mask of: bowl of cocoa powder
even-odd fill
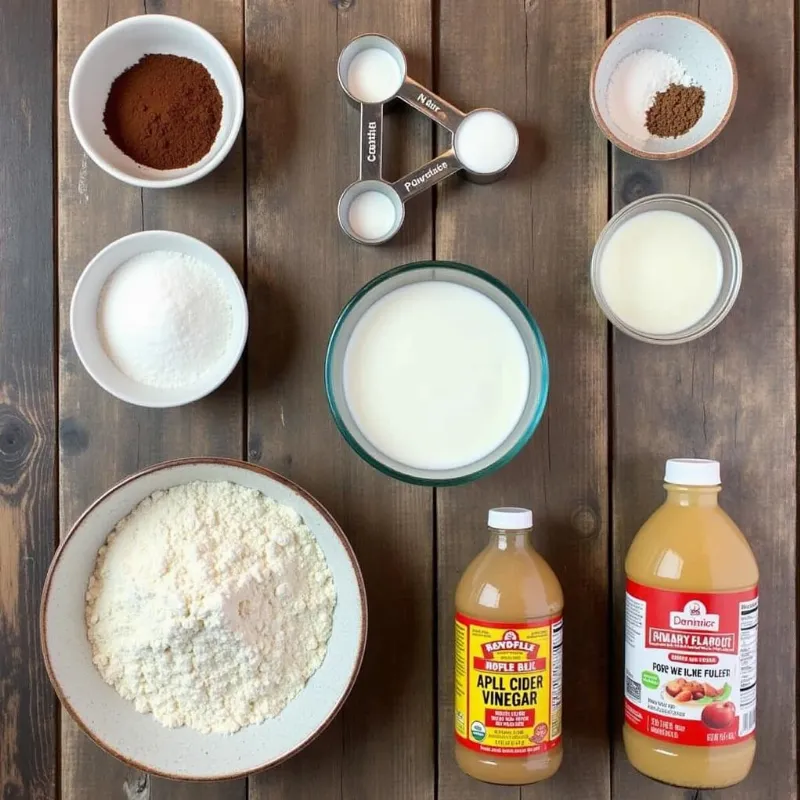
[[[694,153],[714,140],[724,128],[734,108],[738,83],[736,66],[730,50],[718,32],[701,19],[676,12],[658,12],[637,17],[619,26],[609,38],[595,61],[590,83],[590,102],[597,124],[609,140],[619,148],[637,157],[658,160],[676,159]]]
[[[75,65],[69,88],[69,108],[73,129],[84,150],[98,166],[121,181],[144,188],[170,188],[196,181],[216,168],[232,148],[241,127],[244,105],[242,83],[236,66],[224,46],[204,28],[175,16],[149,14],[128,18],[105,29],[88,44]]]

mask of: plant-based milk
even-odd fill
[[[529,391],[530,369],[525,346],[516,326],[497,304],[476,290],[446,281],[425,281],[396,289],[372,305],[355,326],[344,357],[344,388],[347,405],[361,433],[382,453],[404,465],[419,469],[452,469],[475,463],[504,442],[522,415]]]
[[[601,253],[599,267],[599,286],[603,297],[614,314],[630,328],[651,335],[674,334],[689,328],[701,320],[712,308],[720,292],[723,274],[722,254],[713,237],[703,225],[683,213],[665,210],[653,210],[635,216],[623,223],[611,237]]]
[[[387,100],[397,92],[401,85],[403,77],[400,67],[394,57],[378,46],[360,51],[352,60],[348,68],[347,81],[347,87],[350,93],[360,102],[371,103],[379,103]]]
[[[396,211],[391,199],[381,192],[376,190],[367,190],[357,195],[350,204],[348,211],[348,222],[354,234],[363,239],[369,241],[381,239],[388,234],[394,228],[396,221]]]
[[[515,126],[504,114],[487,109],[470,112],[457,128],[454,141],[454,147],[457,157],[468,171],[480,174],[490,174],[506,168],[515,157],[518,145],[518,134]]]

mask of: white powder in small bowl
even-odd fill
[[[613,121],[625,135],[641,143],[647,142],[651,135],[647,129],[646,120],[648,110],[653,104],[656,94],[667,89],[672,84],[688,86],[694,84],[683,63],[670,54],[655,49],[642,49],[631,54],[621,60],[610,77],[607,92],[608,113]]]
[[[116,269],[103,287],[98,308],[97,323],[104,349],[111,360],[126,376],[138,383],[160,389],[180,388],[197,382],[224,357],[232,331],[233,316],[230,299],[222,281],[210,266],[190,256],[178,252],[154,251],[135,256]]]

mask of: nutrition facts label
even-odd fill
[[[739,735],[744,736],[755,731],[757,652],[758,612],[758,597],[740,604],[740,619],[739,623],[740,639],[739,665],[740,669],[740,685],[742,712],[740,719]]]
[[[552,655],[551,678],[551,737],[556,738],[561,736],[562,698],[562,669],[563,649],[562,645],[563,639],[563,619],[552,625]]]

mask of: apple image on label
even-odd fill
[[[701,715],[702,722],[709,728],[721,730],[729,727],[735,719],[736,713],[736,705],[731,701],[711,703],[704,708]]]

